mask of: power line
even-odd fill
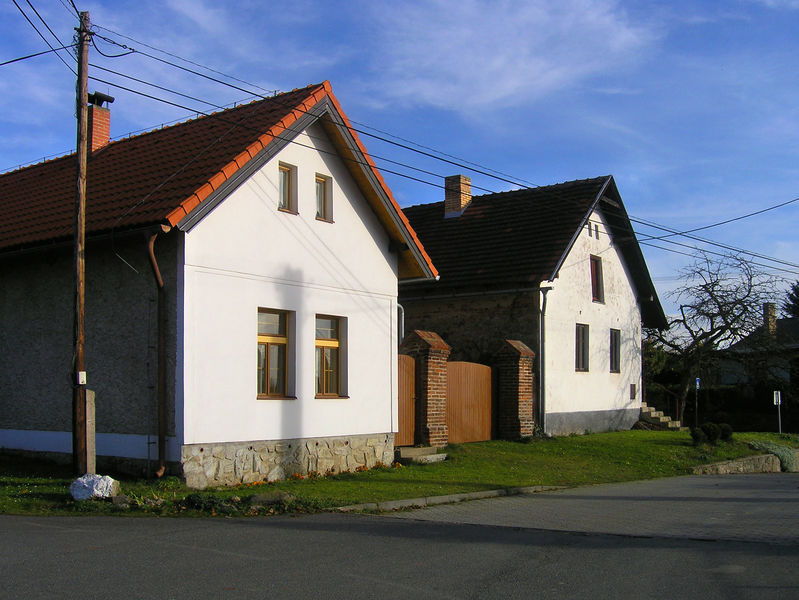
[[[664,251],[696,259],[696,254],[693,254],[661,246],[644,241],[640,244],[655,248]],[[766,269],[780,271],[794,275],[799,275],[799,272],[753,261],[752,260],[751,264],[762,267]],[[697,251],[717,256],[725,257],[726,255],[722,253],[705,249],[702,249],[682,244],[678,244],[690,248],[692,248]],[[769,272],[767,274],[787,280],[782,276]]]
[[[519,182],[518,178],[510,175],[504,176],[499,176],[487,171],[492,171],[495,173],[501,173],[478,164],[464,161],[473,166],[471,168],[462,162],[458,162],[421,150],[412,147],[371,133],[362,129],[351,127],[352,130],[362,134],[379,140],[420,154],[428,157],[484,175],[506,182],[518,187],[527,188],[531,187]],[[663,227],[663,231],[669,231],[669,235],[652,238],[648,239],[660,239],[677,235],[683,236],[700,242],[719,246],[732,251],[745,253],[753,256],[799,268],[799,265],[757,253],[715,242],[694,236],[687,235],[693,231],[697,231],[717,226],[761,213],[773,209],[771,208],[760,211],[757,211],[746,216],[739,217],[722,222],[701,227],[685,232],[681,232],[668,228]],[[108,42],[122,47],[129,50],[140,53],[148,57],[163,63],[188,72],[208,79],[215,82],[258,96],[250,90],[247,90],[209,76],[181,66],[143,52],[128,47],[113,40],[101,36],[101,38]],[[426,147],[409,140],[404,140],[419,147]],[[434,149],[433,152],[446,156],[451,156]],[[629,219],[646,224],[644,221],[635,219],[631,217]],[[405,139],[391,134],[386,134],[399,139]],[[160,52],[168,53],[159,49],[149,46],[152,48]],[[377,131],[381,131],[367,125],[366,127]],[[794,201],[783,203],[781,207]],[[404,164],[396,161],[392,161],[396,164]],[[176,57],[181,60],[185,60],[180,57]],[[405,165],[406,167],[413,168],[406,164]],[[484,188],[478,188],[489,192]],[[199,63],[191,63],[197,65]],[[200,64],[203,68],[207,68],[201,65]]]
[[[348,128],[356,132],[411,151],[455,166],[521,187],[529,187],[518,182],[483,170],[473,167],[421,150],[357,128],[349,125]],[[164,59],[117,42],[104,36],[98,36],[103,40],[170,66],[246,93],[258,96],[264,99],[268,99],[267,97],[249,90],[174,63]],[[274,100],[279,103],[286,105],[278,100]],[[290,107],[297,111],[297,107]]]
[[[522,187],[529,187],[519,183],[518,181],[495,175],[484,170],[470,168],[463,164],[437,156],[428,152],[422,151],[411,147],[359,129],[351,127],[354,131],[362,134],[423,155],[428,157],[460,167]],[[226,82],[171,62],[119,43],[109,38],[100,35],[101,39],[118,46],[128,51],[124,54],[117,55],[109,57],[119,57],[136,52],[152,59],[207,79],[223,85],[237,89],[257,97],[267,98],[264,96]],[[656,227],[671,233],[668,236],[650,237],[646,239],[661,239],[677,235],[688,237],[701,242],[719,246],[730,250],[744,253],[761,258],[784,264],[791,266],[799,267],[798,265],[760,254],[714,242],[693,236],[685,235],[689,232],[682,232],[652,224],[642,220],[631,218],[631,220],[650,226]],[[91,66],[138,82],[176,95],[214,107],[221,108],[214,103],[210,102],[161,86],[96,65]],[[185,109],[198,114],[207,114],[202,111],[195,110],[161,98],[96,78],[92,77],[93,80],[110,85],[118,87],[127,91],[177,107]],[[155,50],[208,70],[242,82],[248,85],[254,85],[223,73],[186,59],[151,46],[144,44],[126,36],[100,26],[95,26],[97,27],[147,46]],[[408,168],[426,174],[437,177],[442,177],[441,175],[400,162],[385,158],[372,155],[373,158]],[[443,187],[443,186],[429,182],[394,171],[383,169],[387,172],[416,181],[437,187]],[[742,219],[790,203],[790,201],[777,206],[753,213],[749,215],[725,221],[724,223]],[[30,2],[26,0],[31,7],[53,36],[58,39]],[[386,133],[388,135],[406,141],[419,147],[430,148],[415,142]],[[695,231],[708,228],[719,225],[723,223],[709,225],[689,231]],[[26,18],[43,40],[47,41],[33,24],[26,16]],[[477,164],[465,161],[470,164],[484,169],[488,168]],[[446,156],[452,156],[433,149],[430,150]],[[490,193],[495,191],[473,186]],[[367,125],[364,126],[375,131],[382,131]],[[95,43],[95,46],[99,52],[105,56],[109,56],[98,49]],[[14,1],[20,11],[25,17],[24,13]],[[497,173],[501,173],[492,169],[488,169]],[[513,177],[509,175],[506,177]]]
[[[0,62],[0,66],[3,66],[17,62],[28,59],[51,53],[56,51],[75,47],[75,44],[71,44],[66,46],[65,46],[35,53],[20,57],[8,60],[1,63]]]
[[[68,64],[52,45],[39,30],[19,5],[16,0],[12,0],[12,1],[22,15],[31,26],[41,38],[56,55],[59,59],[73,74],[77,76],[77,72]],[[59,39],[59,43],[63,44]]]
[[[207,66],[145,43],[129,36],[99,25],[93,26],[146,47],[166,55],[218,74],[230,79],[259,89],[270,94],[275,94],[279,90],[268,90],[260,86]],[[467,160],[419,143],[361,122],[350,119],[351,123],[357,124],[377,132],[416,146],[473,166],[482,168],[502,176],[510,178],[514,176],[508,174]],[[539,187],[535,183],[520,179],[518,180],[533,187]],[[118,45],[113,41],[103,36],[99,36],[106,42]],[[258,97],[258,94],[253,94],[247,90],[239,90],[246,91]],[[367,132],[359,131],[365,135],[369,135]],[[513,185],[518,185],[515,181]],[[129,49],[135,52],[135,49]],[[150,57],[148,54],[143,55]]]
[[[169,52],[147,44],[128,36],[99,25],[93,25],[93,26],[146,47],[185,62],[218,74],[239,82],[259,89],[270,94],[276,93],[280,90],[270,90],[256,84],[251,83],[207,66],[190,60]],[[116,43],[105,38],[101,36],[101,38],[110,43]]]
[[[676,230],[638,218],[629,217],[631,221],[635,222],[664,231],[703,243],[722,248],[734,252],[746,254],[755,257],[790,266],[795,268],[799,268],[799,264],[794,263],[740,248],[685,233],[680,233]]]
[[[662,240],[675,235],[684,235],[716,227],[738,221],[789,205],[799,201],[799,197],[798,197],[791,200],[776,204],[765,208],[732,218],[717,222],[707,225],[675,233],[671,233],[663,236],[653,236],[646,238],[647,241],[652,240]]]

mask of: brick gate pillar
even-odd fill
[[[445,446],[448,442],[448,428],[446,419],[447,407],[447,362],[451,349],[437,333],[415,330],[406,336],[399,348],[399,353],[412,356],[415,361],[416,389],[415,412],[415,443],[438,447]]]
[[[534,422],[534,406],[533,368],[534,352],[521,341],[505,340],[501,348],[494,356],[493,364],[497,372],[497,428],[499,437],[505,439],[516,439],[533,435]]]

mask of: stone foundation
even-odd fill
[[[394,433],[317,438],[183,445],[182,450],[183,474],[188,486],[198,489],[263,481],[276,481],[290,477],[295,473],[305,476],[312,472],[323,474],[354,470],[360,467],[371,468],[380,463],[390,466],[394,457]]]

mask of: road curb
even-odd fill
[[[720,475],[738,473],[777,473],[782,471],[781,461],[775,454],[764,454],[704,465],[693,467],[693,474],[698,475]],[[799,450],[794,450],[797,462],[799,460]]]
[[[449,504],[473,500],[505,496],[522,495],[565,489],[565,486],[528,486],[524,487],[516,487],[427,497],[422,497],[352,505],[339,507],[331,510],[339,512],[387,512],[410,508],[419,508],[442,504]]]

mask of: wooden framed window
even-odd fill
[[[620,373],[620,361],[621,339],[621,330],[610,328],[609,364],[609,369],[611,373]]]
[[[279,190],[278,209],[286,212],[297,213],[296,190],[296,167],[280,162],[278,175],[279,181],[278,186]]]
[[[342,393],[341,384],[342,358],[341,354],[342,350],[341,344],[342,340],[342,318],[323,315],[316,315],[316,343],[315,388],[317,397],[340,397]]]
[[[590,274],[591,278],[592,300],[595,302],[604,302],[603,278],[602,269],[602,260],[599,256],[590,255]]]
[[[268,309],[258,309],[258,338],[257,387],[258,398],[277,397],[287,397],[289,330],[289,313],[285,311],[280,311]]]
[[[323,175],[317,174],[315,178],[316,210],[316,219],[325,221],[332,222],[332,183],[330,178]]]
[[[586,324],[578,324],[576,326],[575,351],[575,371],[587,372],[589,369],[589,326]]]

